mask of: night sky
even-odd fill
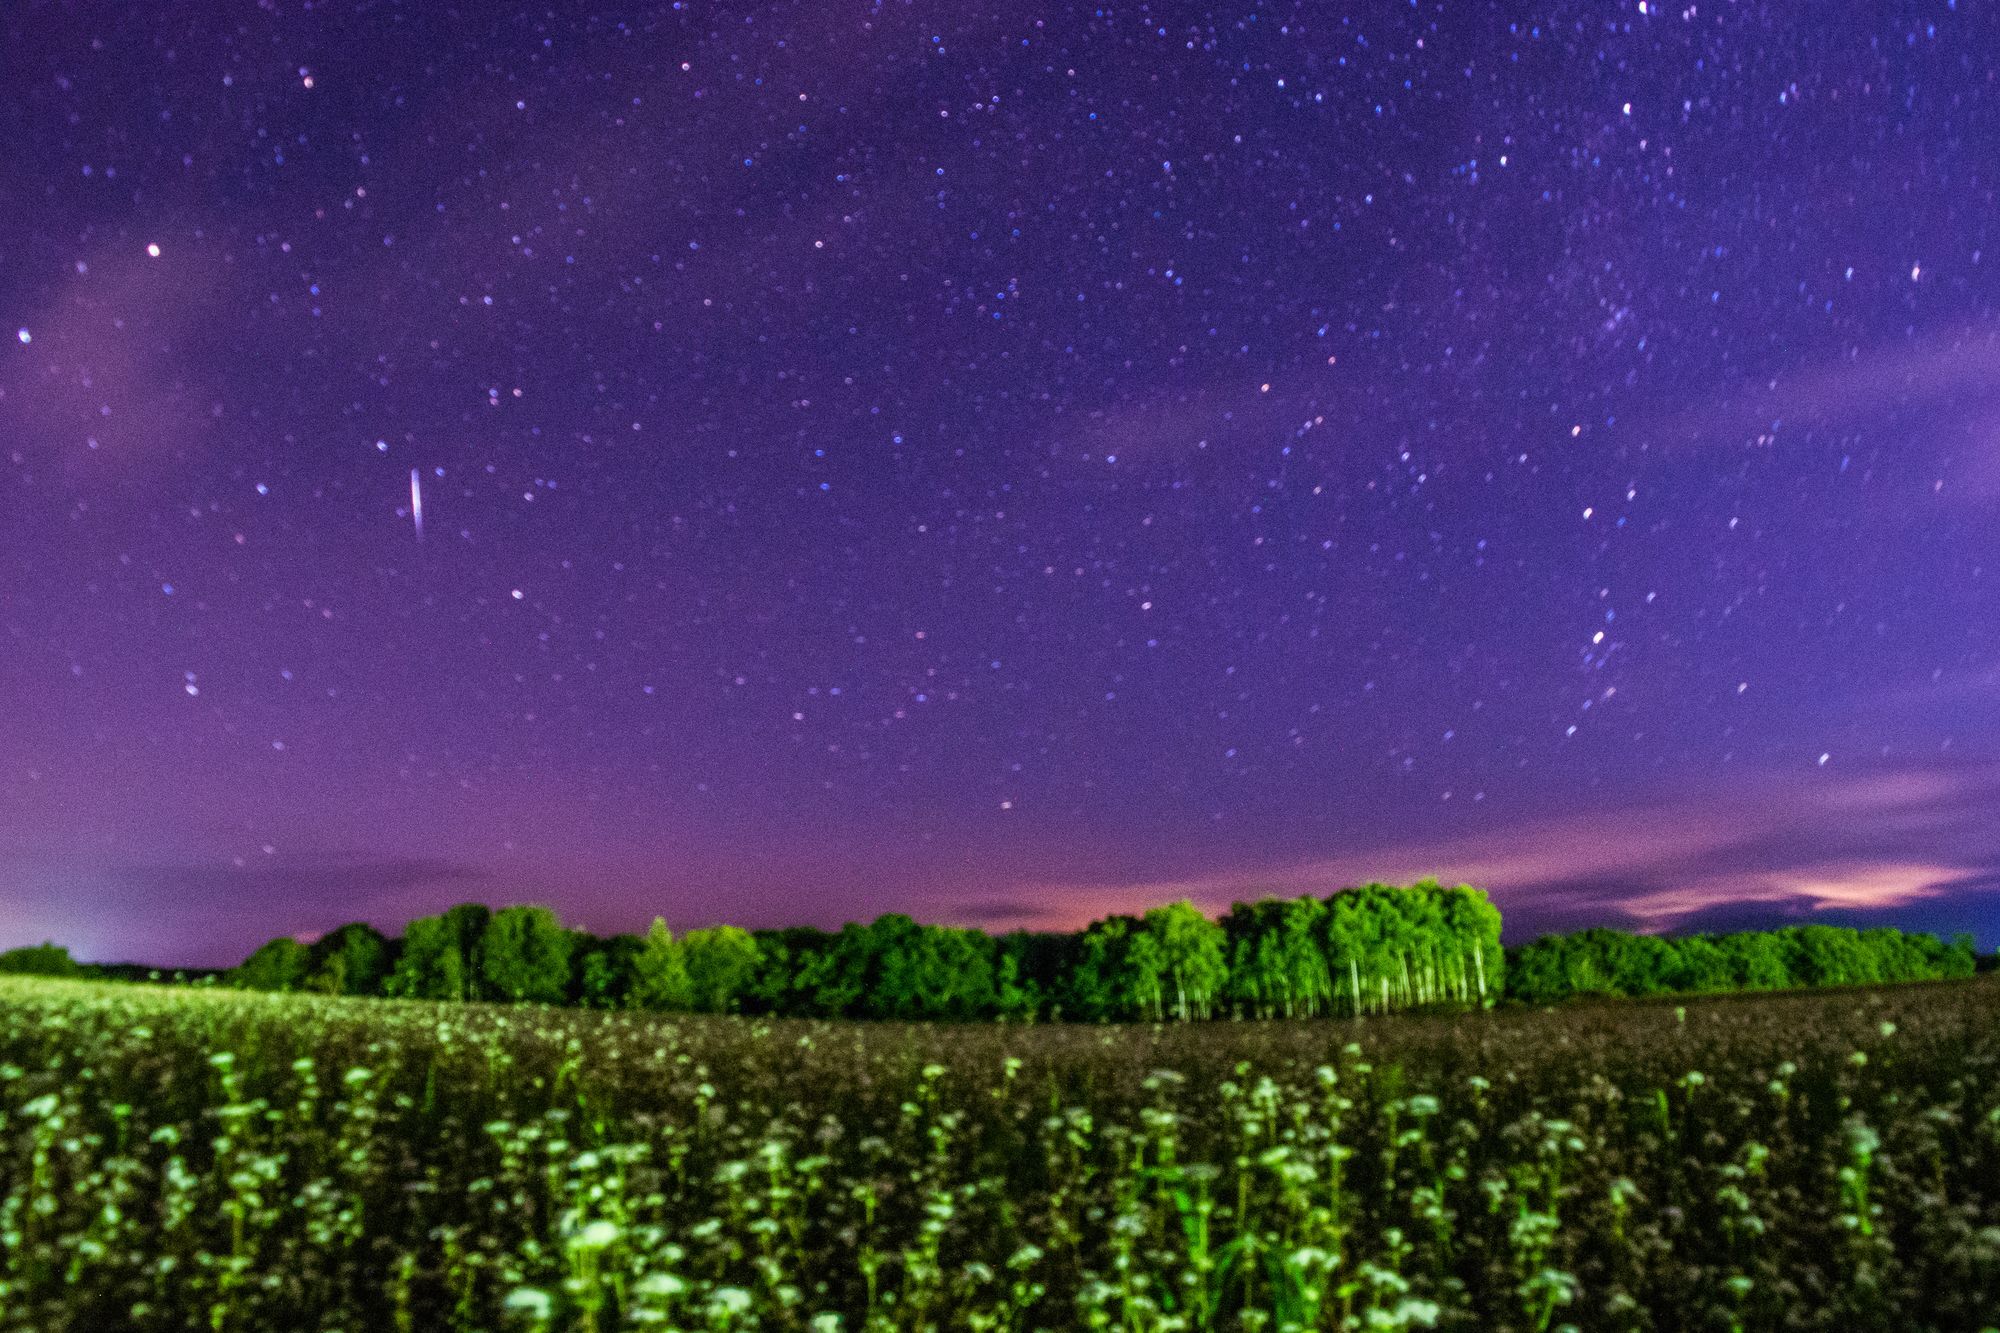
[[[1490,888],[1516,939],[1589,922],[1674,930],[1805,919],[2000,932],[2000,27],[1976,5],[1282,5],[665,4],[631,8],[367,3],[30,3],[0,19],[0,946],[56,938],[87,958],[228,964],[263,938],[367,918],[386,928],[460,900],[546,902],[587,927],[824,924],[891,911],[994,928],[1059,927],[1185,895],[1205,904],[1433,873]]]

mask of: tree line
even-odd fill
[[[1424,1006],[1489,1004],[1501,997],[1504,975],[1499,913],[1480,890],[1425,881],[1407,888],[1373,884],[1332,894],[1240,903],[1216,921],[1185,900],[1133,915],[1112,915],[1074,933],[1010,932],[922,924],[898,913],[828,931],[806,927],[753,931],[727,925],[675,933],[657,918],[645,934],[602,937],[566,928],[547,907],[462,905],[409,923],[399,940],[362,923],[347,924],[308,944],[283,936],[262,946],[227,976],[234,984],[257,989],[453,1000],[485,1000],[782,1016],[925,1020],[1189,1020],[1225,1015],[1280,1017],[1386,1012]]]
[[[782,1016],[922,1020],[1165,1021],[1231,1016],[1266,1018],[1357,1015],[1430,1007],[1479,1007],[1503,1000],[1543,1005],[1582,995],[1637,996],[1931,980],[1966,976],[1993,960],[1976,958],[1972,938],[1820,925],[1682,937],[1639,935],[1600,927],[1546,937],[1502,951],[1500,913],[1480,890],[1425,881],[1406,888],[1371,884],[1333,894],[1237,903],[1215,920],[1184,900],[1135,915],[1113,915],[1074,933],[1010,932],[921,924],[900,913],[842,927],[747,930],[727,925],[675,933],[657,918],[645,934],[596,935],[565,927],[549,907],[464,904],[411,922],[394,938],[365,923],[346,924],[308,943],[284,936],[268,942],[220,979],[250,989],[447,1000],[474,1000]],[[61,946],[45,944],[0,952],[0,973],[161,980],[143,967],[77,964]]]
[[[1659,994],[1783,989],[1944,979],[1972,975],[1979,964],[1972,936],[1960,934],[1948,943],[1931,934],[1910,933],[1887,927],[1862,929],[1824,925],[1802,925],[1759,931],[1677,937],[1640,935],[1600,928],[1544,937],[1509,953],[1508,996],[1529,1003],[1548,1003],[1578,995],[1639,996]]]

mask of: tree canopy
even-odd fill
[[[1601,928],[1543,937],[1512,952],[1509,963],[1509,995],[1529,1003],[1548,1003],[1575,995],[1627,996],[1771,989],[1943,979],[1972,975],[1977,961],[1970,936],[1959,936],[1947,944],[1934,935],[1909,933],[1886,927],[1865,929],[1816,924],[1767,930],[1681,937],[1647,936]]]
[[[1214,1017],[1277,1018],[1348,1017],[1410,1009],[1483,1007],[1507,999],[1540,1004],[1578,995],[1622,996],[1906,981],[1969,975],[1976,964],[1970,939],[1820,925],[1675,938],[1592,928],[1503,951],[1500,913],[1481,890],[1426,881],[1405,887],[1373,883],[1332,893],[1238,902],[1216,920],[1186,900],[1101,919],[1074,933],[1016,932],[994,936],[978,929],[921,923],[896,913],[830,931],[809,927],[748,931],[727,924],[675,932],[659,918],[644,935],[597,936],[565,928],[549,907],[464,905],[411,921],[397,940],[359,922],[343,925],[308,945],[283,937],[262,946],[228,975],[234,984],[257,989],[782,1016],[910,1020],[1188,1021]],[[0,971],[17,957],[59,966],[68,956],[53,945],[0,956]]]
[[[80,977],[88,974],[84,966],[73,960],[66,947],[49,942],[38,945],[18,947],[0,953],[0,973],[64,977]]]
[[[544,906],[514,905],[493,913],[477,943],[476,952],[481,993],[495,999],[514,1002],[562,1003],[569,993],[573,934],[562,926],[554,911]]]

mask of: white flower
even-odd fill
[[[523,1314],[536,1321],[545,1321],[550,1317],[553,1301],[549,1293],[535,1288],[521,1287],[514,1290],[505,1299],[504,1308],[509,1311]]]
[[[618,1225],[610,1221],[601,1219],[589,1222],[569,1242],[573,1248],[588,1250],[600,1250],[616,1242],[622,1233]]]
[[[735,1287],[720,1287],[711,1294],[710,1301],[711,1308],[731,1315],[740,1314],[748,1310],[752,1303],[752,1296],[748,1291]]]

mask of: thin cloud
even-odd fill
[[[1659,424],[1662,435],[1691,442],[1741,443],[1744,432],[1769,431],[1774,424],[1836,422],[1883,412],[1901,411],[1948,401],[1962,405],[1969,399],[2000,399],[2000,328],[1967,325],[1917,339],[1854,350],[1847,356],[1812,363],[1721,394]]]
[[[1032,924],[1059,929],[1183,896],[1214,912],[1237,900],[1269,894],[1322,893],[1369,880],[1406,882],[1427,876],[1476,884],[1490,891],[1507,916],[1512,939],[1594,923],[1649,930],[1677,929],[1731,907],[1751,904],[1785,917],[1845,912],[1888,913],[1924,906],[2000,870],[2000,846],[1990,832],[2000,801],[2000,774],[1970,766],[1944,772],[1885,770],[1748,784],[1728,796],[1701,795],[1636,810],[1541,820],[1432,845],[1383,845],[1263,870],[1126,883],[1046,883],[1021,887],[1005,901],[1040,908]]]

